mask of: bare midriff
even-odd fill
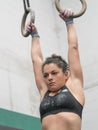
[[[53,115],[49,115],[43,118],[42,121],[42,130],[81,130],[81,119],[77,114],[73,113],[69,112],[71,113],[67,112],[63,112]]]

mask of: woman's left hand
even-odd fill
[[[74,13],[71,9],[67,8],[59,12],[59,16],[65,21],[67,20],[72,16],[73,16]]]

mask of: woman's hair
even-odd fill
[[[43,73],[44,66],[47,64],[53,63],[57,65],[58,67],[62,69],[63,72],[69,71],[70,70],[69,67],[68,63],[60,56],[55,54],[54,54],[51,56],[46,58],[46,59],[42,65],[42,71]]]

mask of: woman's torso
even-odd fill
[[[42,130],[81,130],[81,120],[79,116],[74,113],[64,112],[59,113],[54,115],[49,115],[43,118],[42,123]]]
[[[42,129],[45,130],[60,130],[58,129],[65,130],[80,130],[81,126],[82,111],[83,107],[79,102],[73,95],[70,91],[66,86],[63,86],[61,89],[61,91],[53,96],[49,96],[49,92],[48,90],[44,97],[41,103],[43,111],[44,112],[41,112],[43,120],[42,118]],[[41,110],[41,105],[40,108]],[[50,104],[50,108],[49,106]],[[64,110],[63,108],[64,106]],[[62,101],[59,101],[60,100]]]

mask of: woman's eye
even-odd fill
[[[52,72],[52,75],[56,75],[58,73],[56,72]]]
[[[46,78],[49,76],[46,74],[44,74],[43,77]]]

